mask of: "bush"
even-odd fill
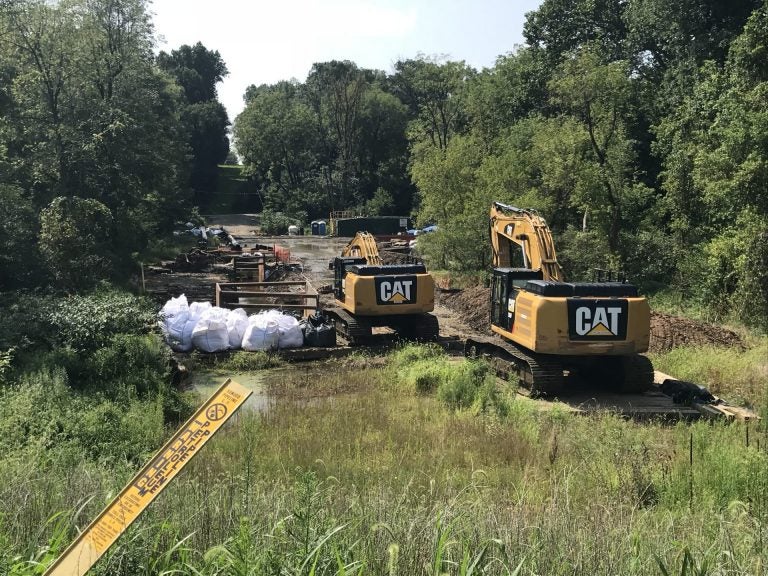
[[[768,332],[768,231],[768,219],[745,210],[737,219],[736,225],[727,229],[711,240],[691,249],[679,265],[679,275],[675,283],[684,293],[712,313],[708,320],[719,321],[731,314],[739,321]]]
[[[64,298],[45,298],[40,300],[37,305],[44,321],[49,327],[46,337],[57,346],[68,346],[77,351],[95,350],[103,346],[119,333],[147,333],[156,321],[155,307],[148,299],[115,290],[108,290],[84,296],[72,296]]]
[[[435,392],[439,400],[452,410],[472,409],[478,413],[494,412],[502,416],[507,416],[509,409],[506,398],[499,392],[494,372],[486,362],[461,360],[457,361],[449,359],[439,347],[434,345],[408,345],[395,352],[390,358],[390,366],[395,374],[395,379],[411,393],[424,394]]]
[[[92,287],[98,280],[109,276],[112,264],[112,256],[110,250],[110,239],[113,223],[112,214],[105,205],[95,200],[75,197],[57,197],[41,213],[40,220],[41,224],[39,242],[44,261],[59,285],[69,289]]]
[[[165,433],[162,397],[149,402],[134,399],[123,402],[79,394],[71,390],[66,372],[59,368],[34,371],[24,375],[18,385],[0,389],[0,452],[6,456],[41,451],[76,459],[86,455],[96,461],[131,462],[138,465],[153,450]]]
[[[270,235],[282,235],[287,234],[289,226],[294,225],[301,226],[302,220],[280,212],[275,212],[268,210],[264,210],[260,216],[260,226],[262,233]]]
[[[501,415],[506,415],[508,408],[497,390],[495,375],[489,365],[483,361],[464,361],[448,373],[448,377],[443,379],[438,386],[437,395],[442,402],[452,409],[465,409],[472,408],[479,413],[497,412]]]
[[[99,386],[118,383],[132,394],[136,394],[141,397],[166,393],[170,382],[169,359],[169,350],[157,335],[141,335],[119,334],[114,336],[108,345],[94,352],[87,362],[87,373],[92,384]]]

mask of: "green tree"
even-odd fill
[[[267,207],[276,211],[285,210],[287,198],[299,198],[298,204],[317,202],[326,209],[330,204],[325,191],[312,185],[319,168],[318,160],[320,145],[313,123],[312,111],[300,97],[298,84],[290,82],[282,82],[272,86],[248,87],[246,109],[235,119],[234,138],[237,149],[243,160],[246,173],[266,196]],[[318,215],[314,210],[308,210],[313,216]]]
[[[463,62],[441,62],[437,59],[421,56],[415,59],[397,61],[395,65],[395,73],[391,79],[394,92],[409,108],[413,120],[409,129],[411,141],[445,150],[454,135],[463,132],[466,125],[465,96],[467,83],[477,73]]]
[[[112,266],[112,258],[109,249],[113,223],[113,218],[108,208],[97,200],[74,197],[58,197],[40,213],[40,249],[45,263],[59,286],[66,289],[81,289],[93,286],[98,279],[108,277]]]
[[[301,91],[314,114],[314,124],[322,152],[323,173],[332,211],[352,204],[352,199],[359,196],[356,176],[359,172],[358,156],[361,134],[360,116],[369,82],[365,72],[349,61],[332,61],[314,64]]]
[[[218,182],[218,165],[225,161],[229,152],[229,139],[227,134],[230,123],[224,106],[218,101],[216,87],[228,74],[228,70],[218,51],[210,51],[198,41],[194,46],[184,45],[169,53],[161,52],[157,58],[158,66],[174,77],[183,90],[186,102],[181,114],[181,119],[187,134],[187,141],[192,153],[189,175],[189,184],[194,191],[196,203],[203,206],[209,202],[215,192]]]
[[[18,287],[32,285],[36,279],[39,257],[39,253],[37,249],[37,228],[38,220],[36,212],[31,202],[18,187],[0,183],[0,291]]]
[[[578,119],[588,138],[590,151],[583,157],[591,175],[591,185],[582,187],[581,194],[573,200],[583,213],[584,229],[592,219],[606,236],[611,254],[619,255],[620,232],[627,219],[626,207],[634,203],[633,196],[646,195],[647,191],[637,180],[634,167],[635,158],[632,144],[627,135],[627,116],[632,86],[629,77],[629,64],[625,61],[603,62],[596,51],[586,48],[562,64],[557,74],[549,84],[554,102]]]
[[[194,46],[184,45],[169,53],[160,52],[157,58],[158,65],[173,76],[183,89],[187,102],[193,104],[212,101],[217,99],[217,92],[216,87],[229,73],[228,69],[219,52],[207,49],[202,43],[198,42]]]
[[[623,0],[544,0],[538,9],[527,14],[523,30],[523,34],[529,47],[545,50],[546,56],[552,67],[558,65],[567,54],[590,45],[599,47],[608,60],[619,60],[626,57],[624,46],[626,34],[626,27],[623,17],[627,5],[632,3]]]
[[[179,91],[154,64],[152,25],[143,0],[79,0],[57,3],[32,0],[17,3],[2,12],[2,31],[0,35],[0,68],[8,72],[10,101],[4,136],[11,179],[28,191],[37,208],[46,206],[54,196],[76,196],[96,199],[110,209],[115,221],[115,233],[109,239],[114,250],[127,258],[132,251],[140,249],[152,231],[177,219],[187,209],[186,198],[181,187],[185,149],[178,117]]]

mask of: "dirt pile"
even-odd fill
[[[724,327],[657,312],[652,312],[651,323],[650,352],[664,352],[682,346],[712,346],[745,348],[744,343],[739,335]]]
[[[479,285],[474,287],[454,292],[449,292],[437,291],[437,298],[438,302],[456,313],[459,317],[467,326],[480,333],[484,333],[489,331],[489,311],[490,289]]]
[[[652,311],[651,325],[650,352],[662,352],[683,346],[716,346],[745,348],[744,343],[738,334],[724,327]],[[471,328],[482,333],[489,330],[489,312],[490,288],[477,286],[452,293],[438,292],[438,299],[441,304],[452,310]]]

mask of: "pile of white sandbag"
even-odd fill
[[[188,304],[185,294],[168,301],[159,313],[159,325],[165,339],[174,351],[185,352],[195,349],[206,352],[216,352],[232,349],[244,349],[249,351],[293,348],[302,347],[304,338],[298,319],[277,310],[269,310],[250,316],[242,309],[229,310],[212,306],[209,302]]]

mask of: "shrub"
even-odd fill
[[[261,213],[260,222],[260,226],[262,233],[273,235],[280,235],[287,234],[289,225],[301,225],[302,221],[282,212],[274,212],[269,210],[265,210]]]
[[[148,299],[113,290],[110,290],[83,296],[74,296],[57,299],[46,299],[38,304],[46,322],[50,327],[49,338],[53,338],[57,345],[69,346],[78,351],[95,350],[105,345],[115,335],[121,333],[136,333],[147,332],[156,320],[154,307]]]
[[[87,364],[88,377],[95,386],[102,387],[109,386],[113,387],[117,384],[140,397],[145,397],[150,394],[165,393],[170,383],[169,362],[169,354],[168,349],[157,335],[140,335],[118,334],[107,345],[93,353]]]
[[[472,409],[479,413],[494,412],[505,417],[510,410],[505,397],[498,389],[494,372],[485,361],[450,360],[437,345],[407,345],[391,355],[390,366],[395,374],[395,379],[411,393],[424,394],[436,392],[438,399],[452,410]]]
[[[59,285],[69,289],[90,287],[109,274],[112,262],[110,250],[110,238],[113,221],[111,213],[105,205],[95,200],[75,197],[56,197],[40,216],[40,233],[39,242],[44,261]]]

